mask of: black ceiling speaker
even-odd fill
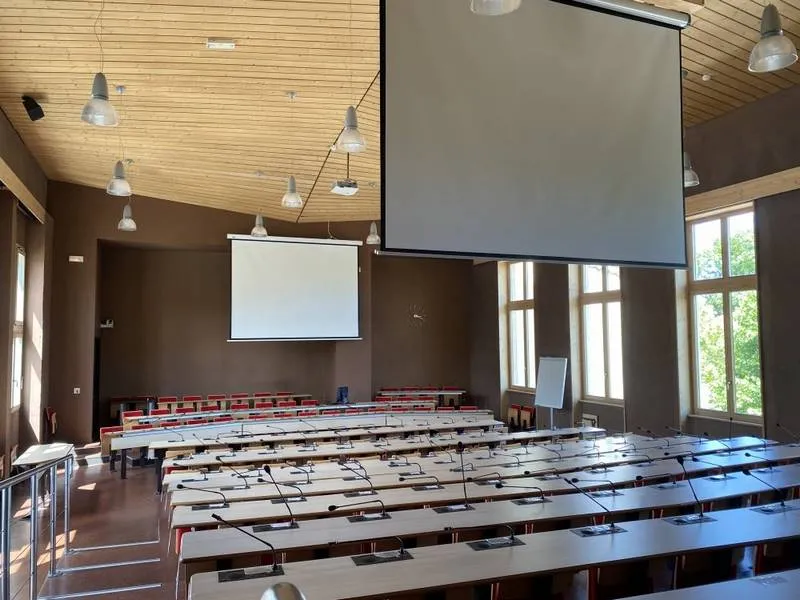
[[[35,99],[26,95],[22,97],[23,105],[29,117],[32,121],[36,121],[44,118],[45,114],[43,109]]]

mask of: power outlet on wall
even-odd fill
[[[81,388],[77,387],[74,387],[73,390],[73,395],[80,395],[81,391]]]

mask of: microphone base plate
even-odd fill
[[[224,583],[272,577],[277,576],[283,576],[285,573],[282,567],[279,564],[276,568],[268,567],[260,567],[256,570],[250,569],[237,569],[225,571],[218,572],[218,583]]]
[[[542,504],[552,502],[549,499],[541,497],[534,498],[525,498],[512,501],[512,504],[522,506],[538,504]]]
[[[363,491],[349,492],[342,495],[347,498],[355,498],[367,496],[378,495],[373,489],[368,491]]]
[[[620,492],[615,490],[605,490],[603,491],[589,492],[589,495],[595,498],[602,498],[619,496],[624,495]]]
[[[791,505],[770,504],[753,508],[752,511],[764,514],[779,514],[791,511],[798,510],[798,507]]]
[[[276,531],[292,529],[298,529],[300,524],[295,521],[291,522],[285,522],[257,525],[253,527],[253,532],[257,533],[269,531]]]
[[[230,504],[226,502],[224,503],[202,504],[196,504],[192,505],[191,509],[192,511],[209,510],[214,510],[226,508],[229,508]]]
[[[499,479],[491,479],[487,480],[482,480],[476,481],[474,480],[470,482],[476,485],[481,486],[489,486],[489,485],[493,486],[503,482]]]
[[[663,483],[653,487],[657,489],[662,490],[671,490],[679,488],[685,487],[685,484],[678,482],[673,482],[671,483]]]
[[[371,514],[355,515],[351,516],[346,519],[352,523],[365,522],[383,520],[391,519],[391,516],[387,513],[383,514],[377,513],[369,513]]]
[[[271,504],[297,503],[306,502],[308,498],[304,497],[287,497],[285,501],[280,498],[271,499]]]
[[[434,461],[434,464],[440,465],[445,464],[452,464],[456,462],[457,461],[451,460],[447,461],[443,460],[441,461]]]
[[[555,474],[551,474],[553,475],[546,475],[535,478],[539,481],[552,481],[562,479],[561,475]]]
[[[433,508],[434,512],[440,514],[444,514],[456,512],[462,512],[467,511],[474,510],[474,507],[470,505],[465,505],[453,505],[437,507]]]
[[[416,472],[402,472],[398,473],[398,476],[403,477],[422,476],[426,474],[424,471],[420,471]]]
[[[356,566],[363,566],[410,560],[414,558],[408,551],[404,551],[402,554],[398,551],[390,551],[386,552],[382,552],[355,556],[351,557]]]
[[[589,526],[571,530],[572,532],[580,537],[597,537],[605,535],[611,535],[626,532],[626,530],[616,525],[612,525],[607,525]]]
[[[512,539],[508,537],[500,537],[498,538],[489,538],[468,543],[467,545],[474,551],[480,551],[501,548],[506,548],[525,545],[523,541],[516,537]]]
[[[423,485],[413,486],[411,489],[414,491],[426,491],[439,490],[444,489],[443,486],[436,484],[432,484],[428,485]]]
[[[699,524],[716,521],[717,520],[707,515],[700,516],[699,514],[693,514],[689,515],[685,515],[664,519],[668,522],[677,526],[681,526]]]
[[[737,478],[733,475],[729,474],[724,474],[726,475],[712,475],[706,478],[710,481],[723,481]]]

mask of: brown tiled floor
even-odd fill
[[[46,597],[73,593],[77,597],[99,589],[159,583],[161,588],[140,591],[108,594],[98,597],[145,600],[165,600],[174,598],[174,582],[177,562],[174,548],[167,554],[167,523],[158,497],[154,495],[154,469],[129,469],[127,481],[121,481],[117,473],[110,473],[107,465],[77,468],[72,481],[71,549],[99,546],[156,541],[150,544],[90,551],[78,551],[63,557],[63,517],[59,517],[58,569],[144,559],[159,559],[152,563],[67,572],[56,577],[46,578],[49,563],[48,526],[49,513],[47,507],[40,511],[41,534],[39,567],[40,595]],[[13,567],[12,600],[21,600],[28,597],[27,578],[27,551],[23,551]],[[13,531],[14,548],[20,549],[27,544],[29,525],[27,521],[16,521]],[[63,501],[59,493],[59,512],[63,510]],[[24,497],[19,502],[28,502]]]

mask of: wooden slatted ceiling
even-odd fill
[[[100,60],[94,25],[101,6],[101,0],[0,0],[0,104],[50,178],[103,188],[121,151],[134,161],[128,173],[136,194],[268,216],[284,220],[337,221],[379,219],[379,86],[376,80],[379,62],[378,1],[369,0],[105,0],[102,21],[98,23],[104,49],[104,69],[112,85],[125,84],[126,94],[112,99],[121,114],[122,125],[115,129],[94,128],[80,122],[79,115]],[[693,25],[683,33],[684,110],[687,127],[705,121],[800,82],[800,66],[769,75],[751,75],[746,69],[749,52],[758,39],[762,3],[745,0],[706,0],[704,7],[693,13]],[[346,106],[359,100],[360,127],[369,143],[367,152],[351,157],[351,175],[362,185],[358,196],[343,198],[329,193],[331,182],[345,175],[345,157],[328,151],[340,130]],[[299,190],[308,203],[301,213],[279,207],[289,173],[296,175]],[[785,32],[796,41],[800,31],[800,0],[779,3]],[[42,102],[48,117],[36,123],[30,123],[18,99],[25,92]],[[234,52],[211,52],[204,47],[208,37],[232,38],[238,43]],[[286,91],[297,91],[296,101],[289,103]]]

